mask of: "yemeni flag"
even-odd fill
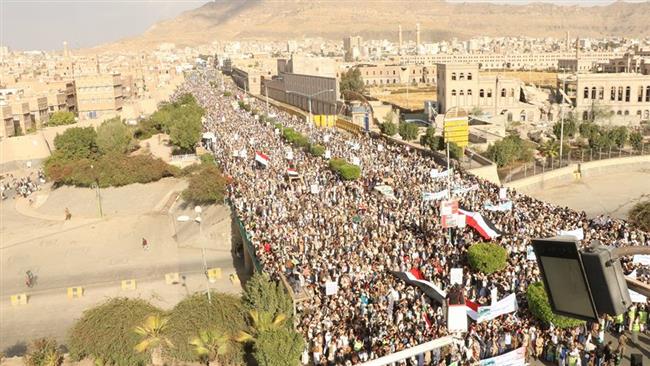
[[[269,157],[263,153],[258,151],[256,151],[255,154],[255,160],[266,167],[267,167],[270,161]]]
[[[411,270],[403,272],[397,271],[391,271],[391,274],[407,283],[407,284],[419,287],[426,295],[435,300],[441,303],[446,299],[446,293],[434,284],[432,282],[424,280],[421,272],[416,268],[412,268]]]
[[[294,178],[299,176],[298,172],[293,168],[287,168],[287,175],[290,177]]]
[[[479,313],[479,304],[468,299],[465,299],[465,304],[467,312],[467,314],[471,319],[475,321],[478,319]]]
[[[496,238],[500,236],[502,232],[496,228],[494,224],[489,220],[483,217],[480,213],[476,212],[469,211],[463,208],[459,208],[458,212],[466,216],[466,224],[470,226],[476,230],[484,239],[488,240]]]

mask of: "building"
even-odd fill
[[[9,104],[11,112],[13,116],[14,132],[15,131],[14,135],[21,135],[26,133],[34,129],[35,127],[34,119],[31,113],[29,104],[26,100],[22,99],[18,99],[13,101]]]
[[[587,73],[595,71],[599,62],[586,59],[577,58],[571,58],[569,59],[559,59],[558,62],[557,70],[561,72],[572,72]]]
[[[47,124],[49,120],[49,115],[48,100],[47,96],[33,96],[25,99],[28,103],[31,115],[36,128],[40,128]]]
[[[386,85],[402,85],[407,83],[414,84],[436,84],[436,65],[395,65],[373,64],[362,64],[356,66],[359,70],[365,85],[369,86]]]
[[[564,88],[565,83],[568,96],[571,100],[579,119],[586,120],[593,119],[595,111],[604,109],[613,113],[612,121],[616,123],[637,123],[642,120],[650,120],[650,76],[638,73],[597,73],[583,74],[579,73],[567,76],[558,75],[558,87]]]
[[[537,121],[540,117],[539,109],[535,106],[524,102],[521,89],[523,84],[517,79],[499,76],[485,76],[480,74],[478,65],[454,64],[437,64],[437,91],[438,113],[445,113],[452,108],[456,107],[471,111],[478,108],[485,114],[494,116],[505,115],[508,121]]]
[[[14,119],[10,105],[0,105],[0,120],[1,118],[0,127],[0,138],[11,137],[15,135]]]
[[[93,119],[97,118],[104,119],[113,117],[119,114],[122,109],[123,101],[122,80],[120,74],[106,75],[96,74],[82,76],[75,79],[78,108],[78,112],[80,119]]]
[[[363,40],[361,36],[350,36],[343,39],[344,47],[345,61],[351,61],[358,60],[361,56],[361,52],[362,48]]]
[[[231,74],[233,80],[238,87],[254,95],[260,95],[261,91],[260,84],[261,86],[261,73],[259,70],[251,69],[246,69],[237,67],[233,67]]]

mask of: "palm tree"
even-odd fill
[[[173,345],[169,339],[163,334],[168,322],[168,318],[163,317],[159,314],[149,315],[141,326],[137,326],[134,330],[141,337],[141,341],[134,347],[135,351],[141,353],[151,350],[151,361],[154,366],[163,366],[162,351],[163,344],[173,348]]]
[[[557,158],[559,155],[559,150],[560,146],[558,141],[556,140],[548,140],[544,142],[538,147],[538,149],[543,156],[547,158]]]
[[[250,310],[249,312],[251,323],[250,332],[240,331],[234,339],[239,342],[245,343],[248,342],[255,342],[255,340],[260,333],[271,330],[281,328],[287,319],[286,315],[281,313],[274,317],[272,313],[264,311],[259,313],[257,310]]]
[[[198,337],[192,339],[189,343],[194,347],[194,351],[202,358],[206,359],[208,366],[214,365],[218,365],[217,357],[227,355],[230,351],[230,337],[226,334],[217,330],[210,330],[206,331],[201,331]]]

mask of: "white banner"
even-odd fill
[[[327,296],[334,295],[338,292],[338,282],[328,281],[325,284],[325,292]]]
[[[458,284],[462,286],[463,284],[463,268],[451,268],[450,273],[450,283],[451,285]]]
[[[318,185],[316,184],[312,184],[310,187],[310,192],[313,194],[318,194],[320,190]]]
[[[360,166],[360,159],[357,157],[355,156],[351,158],[351,164],[358,166]]]
[[[329,149],[325,151],[324,156],[325,159],[330,159],[331,157],[331,153]]]
[[[448,308],[448,313],[447,322],[448,320],[447,328],[449,332],[467,332],[468,324],[466,307],[463,305],[450,305]]]
[[[584,238],[584,232],[582,228],[576,228],[578,229],[570,230],[562,230],[558,231],[558,235],[561,236],[571,236],[576,238],[576,240],[583,240]]]
[[[525,357],[525,347],[520,347],[520,348],[502,355],[479,361],[479,366],[522,366],[526,364]]]
[[[386,197],[392,199],[396,199],[393,188],[387,185],[378,185],[374,187],[374,189],[381,193]]]
[[[507,187],[501,187],[499,191],[499,199],[503,201],[506,201],[507,199]]]
[[[490,204],[486,204],[485,203],[484,208],[489,211],[501,211],[499,212],[511,211],[513,206],[512,201],[506,201],[508,202],[501,203],[497,205]]]
[[[517,308],[516,297],[514,293],[498,301],[492,306],[482,306],[478,308],[478,314],[477,323],[491,320],[501,315],[507,314],[516,311]]]
[[[479,188],[478,184],[476,184],[469,187],[458,187],[453,189],[452,193],[455,195],[460,195],[471,191],[478,190]]]
[[[526,259],[530,261],[536,261],[536,255],[535,255],[533,247],[531,245],[527,245],[526,249],[527,253]]]
[[[447,198],[449,195],[449,193],[447,189],[437,192],[433,193],[429,192],[423,192],[422,195],[422,200],[426,202],[431,201],[439,200]]]
[[[438,170],[434,169],[433,168],[430,172],[430,174],[431,178],[435,179],[439,178],[443,178],[448,176],[450,172],[449,170],[441,171],[443,172],[438,172]]]
[[[646,265],[650,265],[650,255],[634,255],[633,258],[633,262],[631,263]]]

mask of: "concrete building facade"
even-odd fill
[[[413,84],[436,84],[436,65],[395,65],[373,64],[363,64],[356,66],[360,72],[365,85],[370,86],[386,85]]]
[[[93,119],[98,118],[103,119],[113,117],[121,112],[123,103],[122,80],[119,74],[111,75],[86,75],[75,79],[77,95],[78,109],[80,119]]]

